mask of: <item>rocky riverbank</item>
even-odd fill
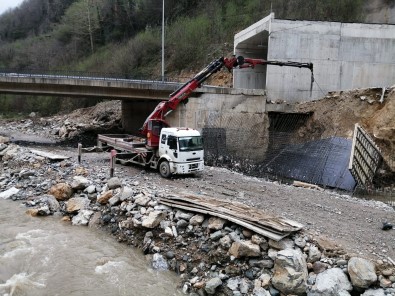
[[[206,176],[162,182],[155,172],[135,170],[131,173],[127,167],[117,168],[116,177],[109,178],[108,159],[98,154],[85,157],[81,164],[76,163],[75,151],[68,149],[51,149],[52,157],[24,147],[9,143],[3,138],[0,145],[0,198],[20,200],[28,207],[27,213],[34,216],[56,215],[66,223],[104,228],[120,241],[139,248],[150,258],[153,269],[171,269],[180,275],[180,288],[188,295],[368,295],[395,295],[395,264],[391,258],[393,250],[388,250],[385,244],[374,250],[378,253],[375,259],[345,250],[334,241],[326,239],[309,230],[309,224],[301,231],[278,242],[264,237],[226,220],[201,214],[183,211],[160,204],[159,198],[177,195],[182,191],[188,191],[205,196],[214,181],[207,181]],[[387,217],[394,217],[393,209],[380,203],[365,202],[366,211],[376,209],[386,213]],[[264,192],[272,183],[263,181],[259,191]],[[208,168],[208,177],[215,177],[216,170]],[[227,183],[236,182],[229,172]],[[245,193],[239,190],[238,195],[242,200]],[[394,229],[384,233],[393,236]],[[249,199],[245,203],[255,206]],[[222,185],[222,192],[227,191],[226,187]],[[299,188],[306,193],[313,191]],[[356,202],[350,198],[349,203]],[[203,186],[195,186],[197,182]]]

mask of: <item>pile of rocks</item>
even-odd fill
[[[151,257],[152,267],[156,269],[170,269],[180,274],[181,286],[185,294],[196,295],[358,295],[395,295],[395,266],[389,262],[376,262],[349,255],[333,243],[300,232],[291,237],[277,242],[256,234],[249,230],[223,219],[179,210],[158,203],[159,197],[167,197],[175,194],[175,188],[168,187],[164,188],[158,187],[148,174],[142,174],[138,178],[127,176],[123,178],[107,178],[107,168],[100,166],[87,168],[67,160],[60,162],[52,162],[16,145],[2,143],[0,147],[1,167],[0,184],[0,198],[10,198],[16,200],[24,200],[30,215],[62,215],[64,220],[70,221],[74,225],[85,225],[101,227],[116,236],[118,240],[141,248],[147,256]]]
[[[34,137],[43,143],[52,142],[57,142],[72,139],[90,131],[107,130],[114,127],[118,127],[121,120],[121,101],[109,101],[100,103],[92,107],[82,109],[78,109],[67,115],[57,115],[50,117],[36,117],[36,114],[32,112],[28,118],[17,121],[12,121],[2,120],[2,122],[0,130],[7,134],[11,137],[18,141],[22,140],[25,141]]]

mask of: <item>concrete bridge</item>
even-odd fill
[[[0,73],[0,93],[11,94],[54,96],[81,97],[87,97],[109,99],[134,100],[167,100],[170,94],[182,84],[177,82],[166,82],[150,80],[139,80],[112,78],[77,76],[49,75],[31,74],[4,73]],[[227,88],[212,87],[206,86],[196,90],[191,96],[198,96],[202,93],[229,94],[231,89]]]
[[[147,80],[137,80],[113,78],[76,76],[6,73],[0,73],[0,93],[7,94],[76,97],[86,97],[108,99],[122,99],[122,113],[123,127],[130,133],[138,134],[139,129],[147,117],[154,109],[159,101],[168,99],[170,94],[179,87],[182,83]],[[286,111],[282,105],[266,105],[265,90],[238,89],[210,86],[202,86],[192,93],[188,105],[182,105],[167,118],[170,124],[174,126],[186,126],[201,129],[205,127],[210,120],[209,125],[221,125],[222,118],[232,111],[233,115],[249,113],[263,114],[268,111]],[[219,123],[212,123],[214,116]]]

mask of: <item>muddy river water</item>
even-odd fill
[[[131,247],[119,243],[103,232],[85,227],[74,226],[60,221],[60,217],[33,218],[25,214],[26,208],[18,202],[0,199],[0,296],[23,295],[33,296],[40,295],[60,296],[65,295],[131,295],[135,296],[164,295],[183,295],[176,286],[179,281],[176,275],[171,272],[158,272],[151,269],[150,265],[141,252]]]

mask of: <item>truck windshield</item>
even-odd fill
[[[180,151],[190,151],[203,150],[203,141],[201,136],[195,136],[191,137],[179,137],[179,147]]]

